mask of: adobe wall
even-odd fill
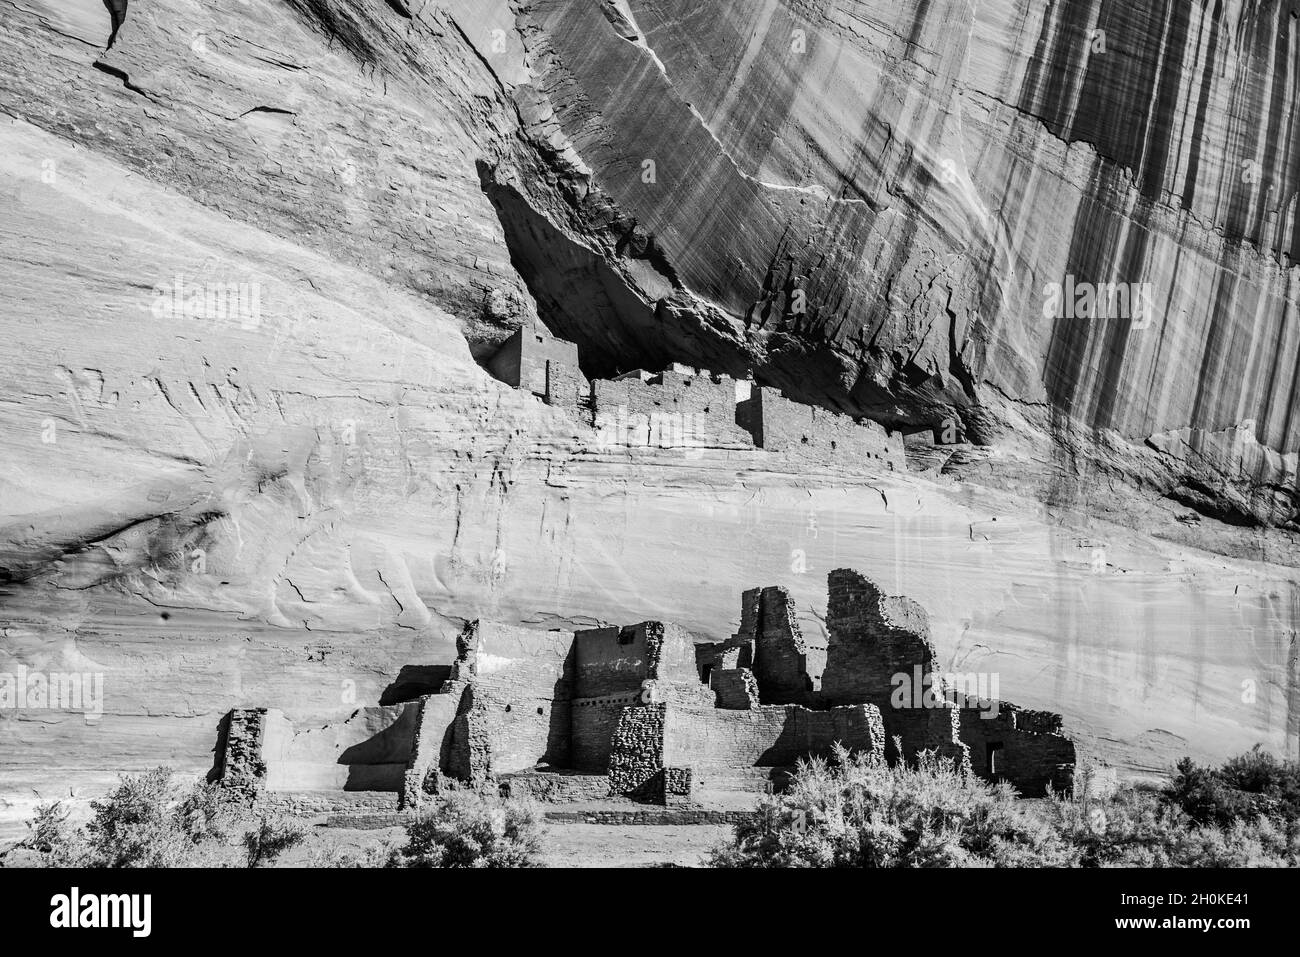
[[[801,404],[786,398],[779,390],[763,386],[752,388],[750,398],[737,404],[737,423],[751,435],[756,446],[818,464],[847,463],[873,465],[893,470],[906,470],[906,459],[902,437],[888,433],[882,426],[868,420],[859,420],[818,407]]]
[[[576,408],[580,396],[586,389],[586,381],[580,371],[578,346],[574,343],[553,337],[542,327],[523,327],[515,332],[501,347],[488,363],[488,369],[498,379],[514,387],[527,390],[553,405]]]
[[[464,729],[468,739],[472,732],[485,734],[491,757],[487,770],[496,775],[531,768],[541,763],[563,766],[569,764],[571,709],[574,685],[574,638],[572,632],[537,630],[478,620],[467,626],[458,640],[459,657],[452,675],[470,675],[472,683],[472,708],[476,709],[475,724]]]
[[[640,692],[643,682],[648,679],[698,683],[694,640],[688,631],[672,623],[643,622],[637,625],[581,630],[574,634],[575,672],[574,698],[587,698]]]
[[[671,369],[647,379],[632,375],[614,380],[594,380],[591,385],[595,414],[594,425],[619,444],[667,448],[676,447],[753,448],[753,442],[748,432],[736,424],[736,388],[734,380],[726,376],[713,376],[707,372],[693,373]]]

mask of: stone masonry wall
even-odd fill
[[[472,673],[473,696],[490,749],[492,773],[500,774],[531,768],[541,763],[564,767],[569,763],[571,704],[574,682],[573,634],[565,631],[544,631],[483,621],[468,625],[458,642],[462,652],[453,673],[459,674],[466,663]]]
[[[1031,711],[1006,702],[997,702],[996,717],[988,717],[992,712],[984,708],[961,708],[960,736],[970,748],[972,770],[981,777],[991,780],[1005,780],[1012,784],[1023,797],[1041,797],[1049,786],[1059,793],[1069,793],[1076,759],[1075,746],[1070,739],[1059,733],[1060,716],[1047,712]]]
[[[642,792],[649,783],[660,777],[664,766],[665,736],[665,722],[669,707],[666,703],[624,707],[620,712],[612,738],[608,777],[610,793],[633,795]]]
[[[583,630],[575,633],[575,698],[601,697],[639,691],[646,680],[698,682],[693,637],[681,627],[671,623],[643,622],[637,625]]]
[[[850,463],[902,471],[907,467],[902,436],[892,435],[876,423],[866,420],[857,420],[819,407],[800,404],[788,399],[777,390],[769,387],[754,387],[749,398],[737,405],[737,422],[752,435],[756,446],[817,464]]]
[[[574,343],[553,337],[542,327],[524,327],[514,333],[501,347],[488,363],[489,370],[495,377],[512,386],[529,391],[553,405],[573,408],[578,405],[579,397],[586,389],[586,381],[580,372],[578,347]]]
[[[881,711],[887,737],[901,739],[904,757],[910,758],[920,750],[933,749],[964,763],[968,760],[964,747],[956,736],[949,708],[925,708],[919,700],[908,707],[895,707],[893,676],[900,674],[921,679],[938,677],[937,655],[929,636],[928,616],[918,603],[904,597],[885,596],[873,582],[853,570],[842,569],[831,572],[828,581],[828,608],[826,622],[829,637],[821,698],[827,704],[871,703]]]
[[[873,582],[853,570],[841,569],[830,572],[828,580],[828,606],[826,622],[828,634],[827,656],[822,685],[823,696],[830,704],[873,703],[884,713],[890,710],[893,687],[892,676],[901,673],[911,676],[918,665],[922,677],[938,672],[937,655],[929,636],[928,617],[919,605],[907,598],[885,596]]]
[[[262,754],[263,739],[267,713],[267,708],[231,710],[223,722],[219,742],[220,764],[218,779],[221,786],[252,793],[257,791],[264,785],[267,769]]]
[[[826,659],[826,646],[806,639],[798,624],[794,605],[785,589],[777,587],[747,590],[742,603],[742,630],[736,638],[752,640],[754,661],[752,669],[757,680],[761,702],[765,704],[813,704],[820,691]],[[758,611],[750,616],[744,612],[755,607]]]
[[[764,767],[779,768],[792,766],[802,757],[827,754],[837,741],[851,750],[884,755],[884,730],[879,709],[865,704],[815,711],[796,705],[763,706],[747,711],[730,711],[673,705],[668,709],[662,758],[666,765],[691,768],[706,782],[711,771]]]
[[[403,786],[402,806],[416,806],[429,796],[437,793],[442,777],[447,771],[450,764],[450,751],[453,745],[452,728],[457,717],[463,688],[455,690],[444,689],[444,693],[424,696],[419,701],[419,715]]]
[[[612,380],[595,380],[592,384],[596,428],[609,435],[618,444],[659,447],[753,448],[750,434],[736,423],[735,380],[725,376],[670,370],[645,380],[634,375]]]
[[[715,693],[715,703],[717,708],[731,710],[747,710],[757,707],[760,702],[758,685],[752,671],[747,668],[735,668],[731,669],[716,669],[710,672],[710,686]]]
[[[624,709],[641,704],[641,691],[575,700],[572,706],[571,737],[570,741],[571,767],[584,773],[604,773],[608,770],[613,737],[621,713]]]

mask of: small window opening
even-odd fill
[[[990,742],[987,746],[987,750],[988,770],[991,775],[1000,773],[1002,763],[999,759],[999,755],[1003,748],[1003,744]]]

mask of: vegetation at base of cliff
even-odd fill
[[[469,868],[532,868],[542,847],[541,817],[530,803],[466,789],[454,789],[441,796],[433,808],[424,811],[406,826],[407,843],[390,857],[389,866]]]
[[[731,841],[714,849],[704,863],[717,867],[1293,867],[1300,864],[1300,763],[1280,760],[1258,748],[1213,768],[1182,759],[1164,786],[1130,786],[1096,797],[1083,768],[1079,797],[1055,795],[1023,802],[1006,783],[994,785],[960,772],[954,764],[928,752],[906,765],[893,765],[839,748],[828,758],[802,761],[786,792],[764,798],[754,818],[735,827]],[[261,867],[303,843],[309,832],[299,820],[267,812],[248,800],[205,783],[179,789],[170,770],[163,768],[126,777],[102,799],[90,802],[90,819],[73,827],[66,803],[39,804],[20,848],[29,862],[49,867]],[[479,789],[448,787],[405,824],[403,840],[370,843],[358,849],[318,848],[303,861],[307,866],[341,868],[536,868],[545,836],[537,806]]]
[[[962,773],[933,753],[922,753],[912,764],[892,767],[879,760],[838,749],[830,758],[802,761],[787,792],[765,799],[755,820],[737,825],[731,842],[713,850],[708,863],[718,867],[1187,867],[1285,867],[1300,864],[1300,764],[1279,761],[1257,749],[1214,769],[1199,768],[1185,758],[1165,788],[1126,787],[1104,798],[1053,795],[1040,802],[1020,802],[1008,784],[993,785]]]
[[[202,782],[183,792],[174,782],[173,771],[162,767],[134,776],[126,775],[103,799],[90,802],[91,818],[83,827],[71,826],[67,807],[59,801],[39,805],[32,820],[28,822],[29,836],[17,847],[35,853],[41,866],[107,868],[175,867],[258,867],[269,863],[286,850],[304,841],[306,828],[290,819],[257,811],[249,803]]]
[[[444,790],[405,825],[405,842],[372,844],[358,852],[328,851],[312,855],[310,866],[341,868],[385,867],[390,868],[537,868],[545,831],[539,811],[532,802],[506,798],[487,790],[444,785]]]

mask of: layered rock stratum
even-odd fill
[[[1081,750],[1133,773],[1159,772],[1184,752],[1207,760],[1259,743],[1295,756],[1300,740],[1296,569],[1300,252],[1300,5],[1293,0],[759,0],[261,0],[7,0],[0,40],[0,318],[0,490],[0,671],[102,673],[103,717],[27,707],[0,712],[0,794],[12,822],[39,797],[94,793],[121,772],[160,764],[205,771],[218,717],[233,707],[274,705],[299,724],[339,722],[381,697],[403,665],[449,663],[463,622],[478,617],[544,627],[673,619],[710,641],[735,631],[734,594],[756,584],[782,583],[816,635],[828,570],[850,566],[927,606],[945,664],[1000,673],[1002,692],[1027,706],[1061,712]],[[905,472],[799,466],[756,449],[611,449],[581,418],[496,382],[483,365],[512,330],[537,320],[578,345],[589,377],[682,362],[775,386],[799,400],[942,439]],[[1150,308],[1127,316],[1046,315],[1050,284],[1139,285]],[[187,309],[190,290],[244,284],[243,310]]]

